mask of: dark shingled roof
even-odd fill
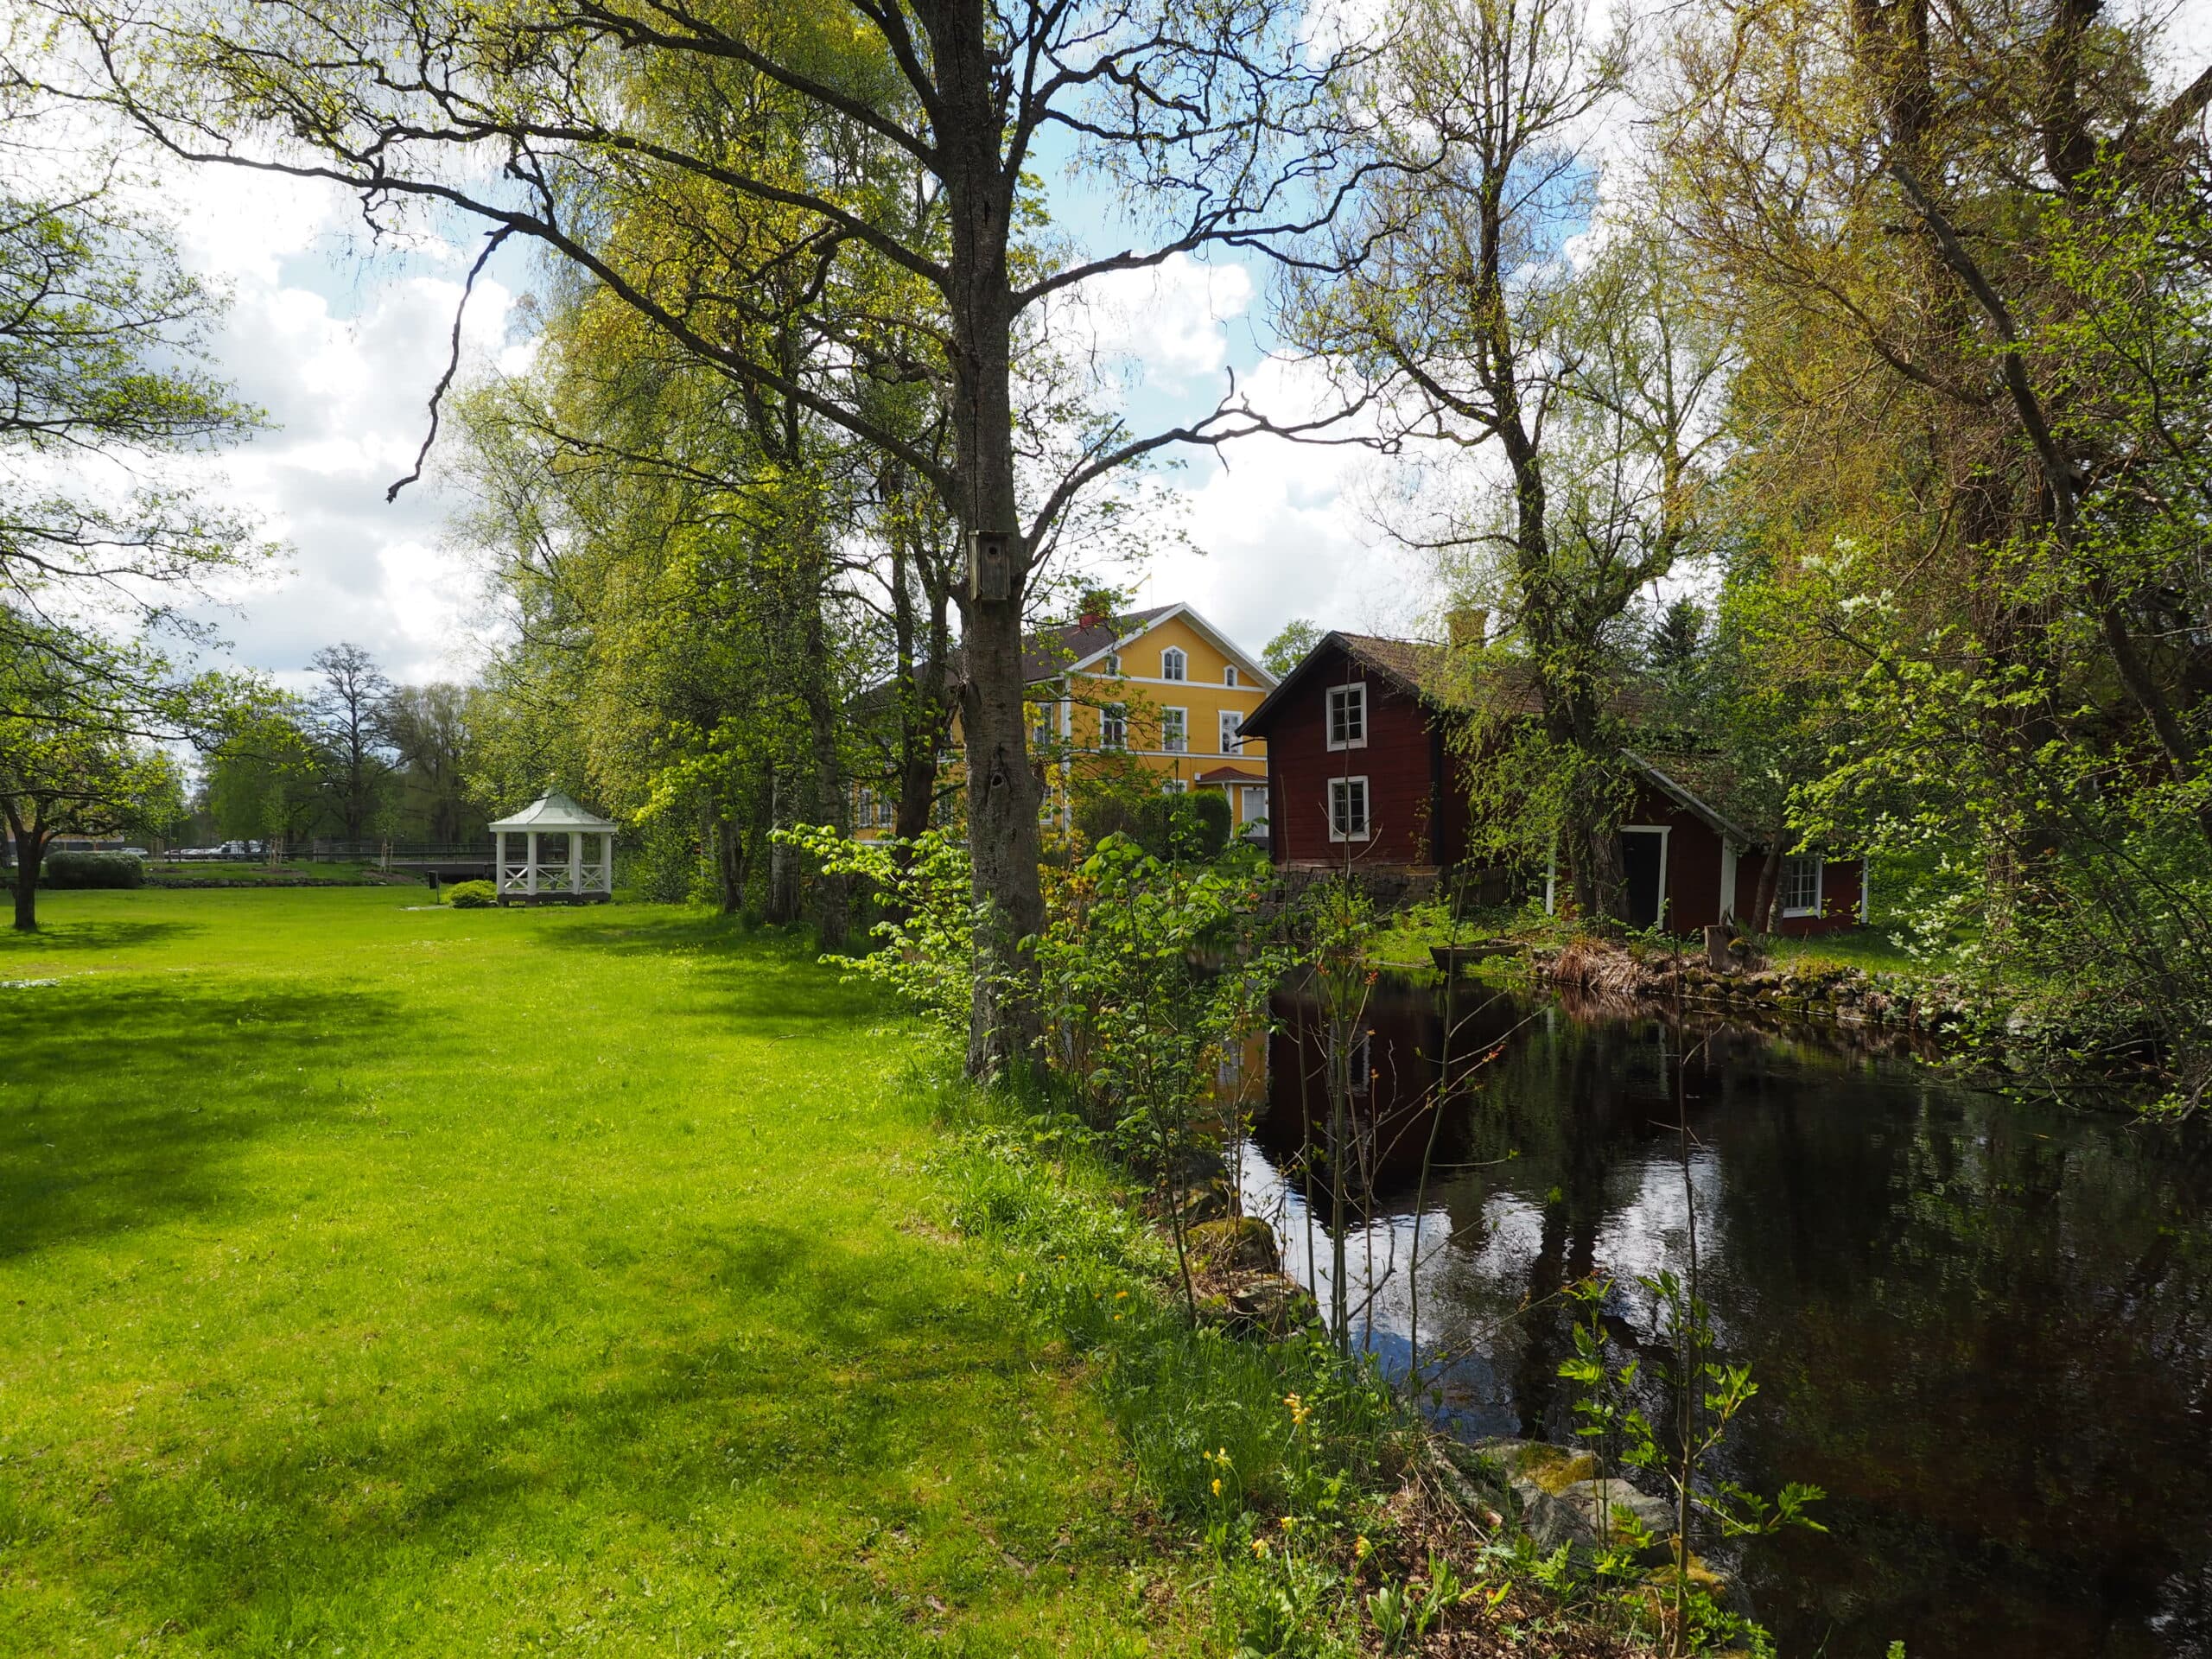
[[[1077,623],[1047,626],[1026,636],[1023,642],[1023,680],[1026,686],[1052,678],[1074,664],[1111,646],[1116,641],[1139,632],[1177,607],[1169,605],[1107,617],[1090,626]],[[855,709],[871,709],[888,701],[896,682],[887,679],[854,696],[850,706]],[[963,663],[962,651],[957,645],[951,651],[950,683],[957,690],[962,682]]]
[[[1178,607],[1168,605],[1106,617],[1088,626],[1080,622],[1044,627],[1025,638],[1023,644],[1023,683],[1031,683],[1053,677],[1069,666],[1112,646],[1117,640],[1137,632]]]

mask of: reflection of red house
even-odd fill
[[[1448,738],[1458,715],[1440,685],[1446,654],[1438,646],[1334,632],[1324,638],[1244,721],[1243,731],[1267,739],[1272,857],[1279,867],[1312,871],[1349,867],[1368,874],[1427,876],[1467,858],[1469,792],[1461,760]],[[1749,912],[1760,888],[1770,849],[1660,764],[1632,756],[1641,781],[1620,831],[1631,924],[1687,931]],[[1803,852],[1786,857],[1778,924],[1785,933],[1812,933],[1858,925],[1866,901],[1863,862]]]

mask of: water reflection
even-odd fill
[[[1346,1290],[1355,1329],[1395,1369],[1409,1364],[1414,1338],[1456,1424],[1472,1433],[1571,1433],[1556,1365],[1572,1344],[1555,1291],[1592,1270],[1621,1281],[1681,1260],[1694,1201],[1707,1295],[1726,1355],[1751,1362],[1761,1384],[1726,1472],[1765,1490],[1793,1478],[1826,1486],[1828,1534],[1760,1544],[1746,1565],[1762,1613],[1789,1651],[1878,1656],[1895,1637],[1914,1655],[2212,1655],[2212,1172],[2196,1145],[2111,1117],[2086,1117],[1974,1093],[1819,1028],[1780,1034],[1458,993],[1449,1030],[1438,993],[1383,985],[1344,1041],[1365,1044],[1365,1089],[1354,1104],[1364,1150],[1338,1192],[1312,1151],[1325,1122],[1329,1037],[1313,1003],[1286,996],[1268,1047],[1243,1166],[1249,1208],[1274,1220],[1288,1267],[1330,1305],[1330,1217],[1344,1205]],[[1617,1339],[1653,1345],[1657,1327],[1646,1299],[1630,1290],[1607,1310]],[[1686,1183],[1676,1125],[1694,1131]]]

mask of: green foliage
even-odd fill
[[[1596,1274],[1567,1287],[1580,1315],[1573,1329],[1576,1351],[1560,1363],[1558,1374],[1573,1388],[1579,1435],[1592,1442],[1601,1469],[1624,1466],[1657,1478],[1678,1514],[1687,1506],[1693,1527],[1701,1521],[1731,1541],[1796,1528],[1824,1532],[1809,1507],[1825,1495],[1818,1486],[1789,1482],[1771,1500],[1710,1471],[1735,1420],[1758,1391],[1748,1366],[1719,1361],[1707,1304],[1674,1269],[1662,1268],[1634,1282],[1653,1300],[1656,1324],[1667,1344],[1656,1377],[1676,1408],[1672,1433],[1662,1433],[1637,1404],[1641,1360],[1634,1355],[1617,1360],[1603,1313],[1613,1284]],[[1661,1586],[1678,1639],[1691,1650],[1703,1650],[1747,1637],[1764,1642],[1764,1632],[1719,1605],[1693,1583],[1692,1538],[1678,1530],[1671,1541],[1672,1559]],[[1640,1580],[1629,1554],[1608,1537],[1592,1568],[1599,1578]],[[1624,1599],[1631,1609],[1646,1604],[1641,1581]],[[1648,1539],[1624,1535],[1627,1546],[1641,1546]]]
[[[950,830],[932,830],[914,839],[861,842],[844,836],[828,826],[801,825],[776,834],[778,841],[815,857],[826,874],[855,878],[872,888],[882,916],[869,930],[880,947],[865,957],[832,955],[829,959],[852,975],[881,983],[948,1034],[965,1033],[974,993],[976,906],[966,847]]]
[[[1324,631],[1308,618],[1294,618],[1266,645],[1262,656],[1262,664],[1277,681],[1288,675],[1320,639]]]
[[[135,855],[120,852],[57,851],[46,854],[40,877],[42,885],[55,889],[137,889],[144,884],[143,861]]]
[[[455,908],[466,909],[491,907],[497,903],[498,891],[495,884],[488,880],[468,880],[451,884],[443,889],[443,902]]]

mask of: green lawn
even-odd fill
[[[933,1226],[932,1125],[899,1082],[912,1051],[906,1028],[790,945],[666,908],[522,912],[419,910],[404,890],[53,893],[41,896],[48,934],[0,944],[0,981],[58,980],[0,991],[0,1654],[1089,1654],[1180,1649],[1203,1634],[1150,1585],[1143,1507],[1099,1408],[1009,1308],[1004,1262]]]

